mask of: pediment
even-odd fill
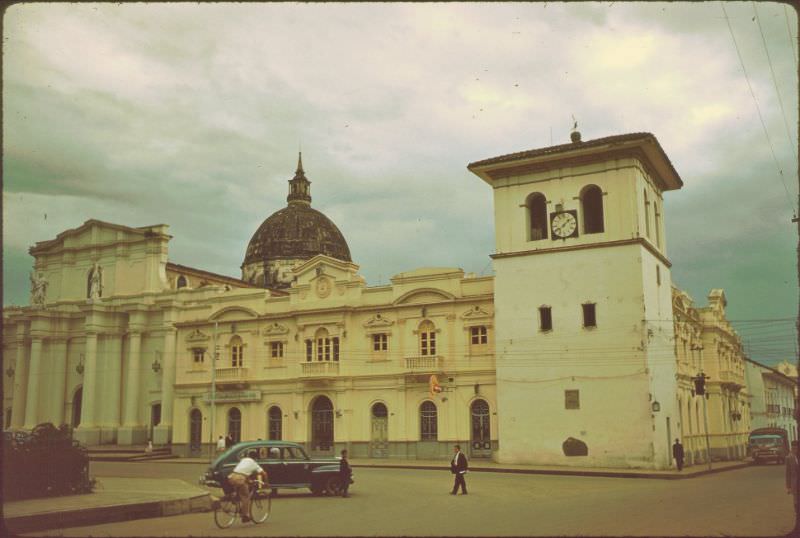
[[[336,281],[343,280],[351,280],[350,274],[355,274],[358,268],[356,264],[335,259],[325,255],[319,254],[299,266],[294,268],[294,273],[298,283],[307,283],[320,276],[324,275]]]
[[[270,324],[263,330],[263,334],[267,336],[276,336],[285,335],[289,333],[289,328],[284,325],[277,322],[274,322]]]
[[[365,329],[379,329],[391,327],[395,322],[384,317],[379,313],[373,316],[362,324]]]
[[[221,309],[210,316],[208,320],[215,321],[240,320],[243,318],[258,318],[258,313],[252,309],[240,306],[229,306]]]
[[[193,331],[186,336],[185,340],[188,342],[203,342],[209,340],[209,336],[198,329],[194,329]]]
[[[466,321],[488,319],[493,317],[492,314],[477,305],[475,305],[470,309],[466,311],[461,314],[461,318]]]
[[[393,303],[397,305],[402,304],[426,304],[454,300],[455,296],[448,292],[439,289],[431,288],[422,288],[420,289],[412,290],[402,295]]]

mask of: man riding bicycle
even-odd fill
[[[238,494],[241,501],[242,515],[242,521],[246,522],[250,520],[249,516],[250,512],[250,497],[249,484],[255,474],[256,479],[260,478],[264,484],[263,487],[269,488],[267,473],[255,460],[258,454],[257,450],[251,450],[246,457],[241,459],[227,479],[229,484],[233,487]]]

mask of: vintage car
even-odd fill
[[[227,491],[227,478],[242,457],[246,457],[251,450],[256,450],[258,454],[256,461],[268,474],[268,479],[273,490],[309,488],[315,495],[328,494],[338,494],[341,489],[339,470],[339,458],[310,458],[299,444],[282,441],[259,441],[240,442],[228,449],[215,460],[201,478],[200,483],[207,486],[220,487]]]
[[[789,445],[787,432],[784,428],[761,428],[753,430],[750,434],[749,439],[749,452],[755,464],[759,464],[763,462],[772,461],[779,464],[783,464],[789,452]]]

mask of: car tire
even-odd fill
[[[332,476],[327,479],[325,487],[326,493],[329,495],[340,495],[342,488],[341,482],[338,476]]]
[[[318,496],[322,495],[324,492],[324,488],[321,487],[317,485],[318,486],[312,486],[309,488],[311,491],[313,495]]]

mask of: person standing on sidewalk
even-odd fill
[[[800,491],[798,485],[798,473],[800,465],[800,455],[798,449],[798,441],[795,440],[791,442],[792,451],[786,458],[786,486],[787,494],[793,495],[793,504],[796,515],[798,512],[798,499],[800,496]]]
[[[226,448],[230,448],[234,443],[232,436],[229,433],[225,438],[225,446]]]
[[[216,445],[217,452],[221,452],[225,450],[227,445],[226,440],[222,437],[224,436],[220,435]]]
[[[340,469],[339,472],[340,483],[342,484],[342,489],[341,496],[344,498],[348,497],[348,491],[351,479],[352,471],[347,459],[348,451],[345,449],[341,451]]]
[[[451,492],[452,495],[456,495],[460,484],[462,495],[467,494],[467,490],[464,476],[468,469],[468,462],[466,457],[460,450],[460,445],[454,445],[454,456],[451,462],[451,473],[455,475],[455,479],[453,489]]]
[[[678,438],[676,438],[672,448],[673,456],[676,462],[678,472],[681,471],[683,467],[684,457],[684,451],[683,447]]]

